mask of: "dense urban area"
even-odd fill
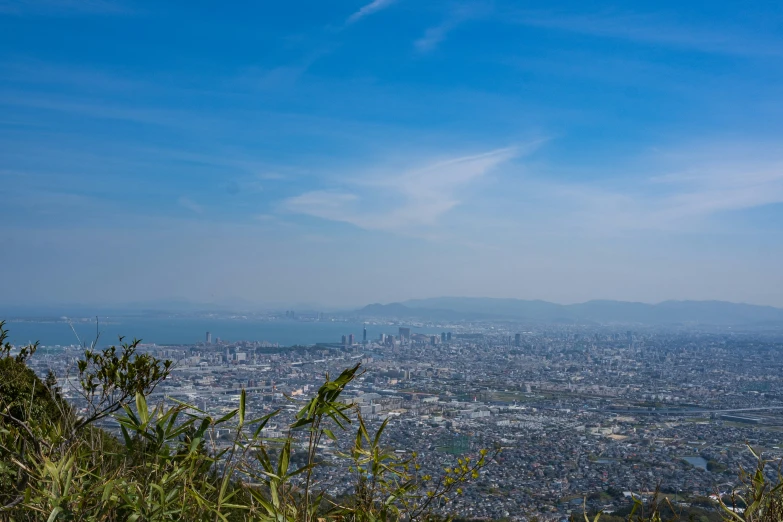
[[[451,461],[484,448],[503,448],[496,460],[483,469],[478,480],[445,508],[467,518],[527,520],[559,520],[584,509],[609,513],[627,508],[634,495],[648,502],[658,489],[678,506],[717,510],[716,495],[729,493],[738,482],[738,469],[756,466],[748,444],[770,459],[783,457],[783,338],[779,332],[746,329],[612,325],[517,324],[506,321],[421,322],[378,316],[370,321],[390,332],[369,339],[366,331],[346,331],[342,337],[311,346],[282,347],[262,340],[229,340],[232,332],[202,332],[203,341],[192,345],[141,344],[141,350],[175,362],[171,376],[153,392],[153,401],[176,398],[216,414],[235,408],[241,388],[247,391],[249,411],[258,415],[280,408],[284,413],[264,429],[268,437],[281,437],[302,400],[310,396],[328,373],[333,376],[360,362],[363,374],[346,390],[345,396],[373,428],[390,417],[385,442],[402,456],[417,451],[423,469],[437,475]],[[29,363],[41,376],[53,369],[66,395],[77,402],[67,380],[84,347],[74,346],[43,347]],[[333,497],[349,492],[344,470],[333,466],[319,469],[321,485]],[[342,442],[325,441],[325,459],[333,458]],[[318,320],[286,312],[279,321]],[[215,434],[229,441],[230,429]]]

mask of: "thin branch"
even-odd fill
[[[84,347],[84,346],[78,334],[73,326],[73,325],[69,318],[68,323],[73,332],[76,337],[80,347]]]

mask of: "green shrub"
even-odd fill
[[[402,458],[382,443],[388,420],[372,433],[354,407],[339,400],[345,387],[359,375],[360,365],[344,370],[334,381],[328,377],[313,397],[302,405],[284,438],[277,440],[262,438],[262,430],[279,412],[248,419],[244,389],[236,408],[218,419],[186,403],[150,407],[146,398],[169,373],[170,363],[136,352],[138,341],[98,350],[93,343],[77,366],[79,390],[87,406],[81,417],[60,397],[52,377],[42,381],[25,364],[37,346],[25,347],[13,358],[4,325],[0,324],[0,521],[165,521],[184,520],[306,522],[317,520],[351,521],[440,520],[448,513],[449,502],[495,458],[499,450],[484,450],[444,465],[444,472],[436,478],[422,473],[417,454]],[[755,453],[759,464],[752,473],[741,471],[741,485],[730,498],[720,501],[720,512],[692,508],[684,512],[658,496],[647,506],[637,499],[627,512],[574,516],[587,522],[688,520],[748,522],[783,522],[783,482],[769,484],[764,472],[768,462]],[[352,493],[342,498],[330,498],[314,485],[314,472],[327,462],[319,453],[324,437],[335,441],[350,434],[348,448],[334,454],[342,461],[342,473],[352,481]],[[121,435],[119,440],[94,424],[109,415],[119,423]],[[226,446],[217,445],[216,429],[230,427],[234,436]],[[622,493],[610,487],[599,499]]]
[[[69,408],[52,408],[62,402],[24,363],[34,348],[12,359],[9,345],[1,361],[13,372],[14,391],[0,400],[0,477],[3,487],[0,497],[0,516],[16,520],[71,520],[134,521],[205,520],[310,521],[320,518],[339,520],[432,520],[497,454],[485,451],[459,459],[438,478],[422,474],[416,453],[403,459],[385,447],[382,438],[387,422],[372,434],[355,408],[339,400],[343,390],[359,373],[358,365],[343,371],[335,380],[327,380],[299,411],[284,440],[263,439],[262,429],[278,412],[253,419],[246,418],[246,396],[243,389],[236,409],[217,419],[185,403],[150,408],[146,397],[169,374],[170,364],[136,352],[138,341],[97,351],[93,345],[78,364],[78,381],[88,412],[80,418]],[[336,455],[345,463],[344,474],[353,478],[353,493],[344,499],[330,499],[313,484],[314,471],[324,464],[318,450],[324,437],[335,440],[350,429],[352,433],[349,449]],[[114,417],[120,425],[121,441],[95,427],[95,422],[107,416]],[[221,427],[232,427],[233,438],[227,448],[216,445],[215,431]],[[20,399],[39,388],[48,392],[27,402]],[[294,467],[293,448],[304,448],[304,455]],[[35,415],[36,409],[51,410],[51,414]]]

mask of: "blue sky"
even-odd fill
[[[779,2],[548,2],[404,0],[215,3],[90,0],[0,0],[0,264],[3,268],[3,303],[115,303],[176,298],[201,302],[313,303],[343,306],[445,295],[539,298],[565,303],[601,298],[655,302],[667,299],[720,299],[783,306],[783,5]]]

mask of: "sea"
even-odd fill
[[[111,317],[100,318],[96,332],[96,322],[56,322],[10,321],[6,323],[10,342],[16,346],[37,341],[43,346],[51,347],[90,344],[100,331],[98,347],[117,343],[119,336],[124,336],[127,341],[138,339],[145,343],[164,345],[193,344],[205,341],[206,333],[210,331],[213,343],[218,338],[225,341],[265,341],[283,346],[310,345],[321,343],[340,343],[343,335],[354,334],[356,342],[361,342],[365,324],[357,322],[324,321],[318,322],[294,321],[267,321],[214,318],[164,318]],[[397,325],[366,324],[368,339],[378,339],[380,334],[398,335]],[[440,332],[429,332],[413,328],[414,332],[435,334]]]

